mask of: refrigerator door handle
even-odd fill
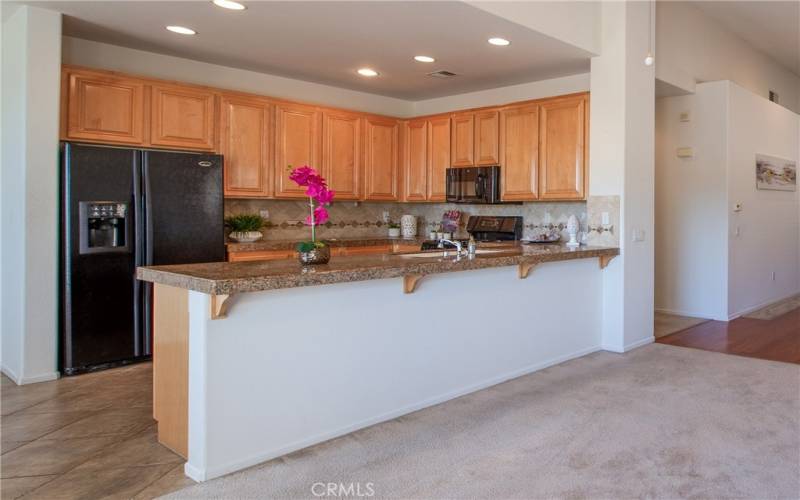
[[[143,185],[143,197],[144,213],[145,217],[144,222],[144,241],[145,245],[144,250],[144,265],[153,265],[153,228],[151,200],[151,191],[149,170],[147,153],[143,155],[143,173],[142,177]]]
[[[143,265],[143,251],[144,247],[143,234],[143,214],[141,186],[142,173],[141,162],[141,156],[139,152],[135,152],[133,166],[133,198],[134,220],[134,266],[137,268]],[[133,281],[134,295],[134,353],[136,357],[141,356],[146,353],[144,344],[149,344],[149,339],[144,339],[142,334],[145,330],[143,323],[144,318],[143,313],[144,300],[142,282],[134,277]]]
[[[144,246],[143,244],[144,265],[152,265],[154,261],[153,238],[152,194],[150,179],[148,157],[148,152],[141,152],[141,157],[142,171],[141,180],[143,188],[142,199],[142,204],[144,213],[143,226]],[[143,340],[145,348],[144,353],[148,355],[152,354],[151,340],[152,336],[153,296],[153,285],[149,282],[143,283],[142,300],[144,325],[142,331]]]

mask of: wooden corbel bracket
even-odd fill
[[[603,255],[599,256],[599,264],[601,269],[603,269],[607,267],[610,262],[617,255]]]
[[[518,275],[519,279],[523,279],[527,278],[532,269],[536,267],[537,263],[520,263],[518,266]]]
[[[414,292],[418,281],[424,276],[421,274],[411,274],[403,276],[403,289],[404,293],[409,294]]]
[[[212,320],[222,319],[227,316],[227,311],[230,300],[233,296],[232,294],[230,295],[224,294],[226,295],[211,295],[210,298],[210,316]]]

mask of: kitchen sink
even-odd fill
[[[404,258],[439,258],[456,257],[456,252],[452,249],[449,250],[421,252],[415,253],[400,254],[397,256]],[[494,249],[477,249],[476,252],[477,255],[497,253],[506,253],[514,251],[508,248],[496,248]],[[468,255],[462,254],[462,258]]]

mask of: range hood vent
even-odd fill
[[[453,77],[458,76],[458,75],[452,72],[445,70],[441,70],[433,72],[426,74],[431,77],[444,79]]]

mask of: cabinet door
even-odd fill
[[[452,119],[451,157],[452,167],[463,167],[475,165],[474,158],[474,114],[470,113],[468,114],[454,115]]]
[[[358,200],[361,196],[362,160],[362,149],[361,145],[362,137],[362,119],[359,115],[337,111],[323,111],[323,151],[322,158],[323,168],[322,172],[327,181],[329,188],[335,191],[335,197],[339,200]]]
[[[428,120],[428,157],[427,161],[428,165],[428,201],[445,201],[446,195],[446,169],[450,167],[451,163],[451,123],[449,117],[443,117]]]
[[[585,199],[586,165],[586,97],[581,97],[557,99],[550,102],[542,103],[540,109],[540,164],[539,171],[540,199]]]
[[[501,199],[509,201],[528,201],[537,199],[537,179],[539,128],[539,110],[537,105],[504,109],[500,114],[501,166],[502,185],[501,190]]]
[[[265,261],[276,260],[293,259],[297,258],[297,252],[292,250],[267,250],[263,251],[250,251],[228,252],[228,262],[257,261]]]
[[[365,174],[366,186],[365,199],[370,200],[396,201],[399,199],[398,192],[398,176],[399,172],[397,159],[398,153],[398,124],[396,120],[368,117],[365,121]]]
[[[405,123],[404,144],[405,148],[403,177],[404,181],[404,201],[425,201],[427,197],[428,155],[428,128],[426,120],[418,120]]]
[[[305,188],[298,186],[289,179],[289,167],[297,168],[307,165],[319,170],[321,128],[321,113],[317,108],[289,103],[280,103],[275,106],[276,117],[275,162],[274,168],[275,188],[275,196],[281,198],[305,198]]]
[[[215,146],[215,125],[217,121],[215,114],[215,96],[213,92],[194,88],[169,85],[152,85],[151,90],[151,132],[150,143],[155,146],[185,149],[214,150]]]
[[[145,140],[144,118],[145,112],[145,85],[137,80],[90,73],[77,72],[69,74],[67,96],[66,139],[109,142],[137,145],[143,145]]]
[[[270,181],[269,154],[271,105],[265,100],[223,96],[221,102],[221,152],[224,156],[224,192],[226,196],[237,197],[263,197],[272,195],[272,185]]]
[[[490,111],[480,112],[475,114],[475,159],[476,164],[481,166],[494,165],[499,165],[499,113],[495,110]]]

